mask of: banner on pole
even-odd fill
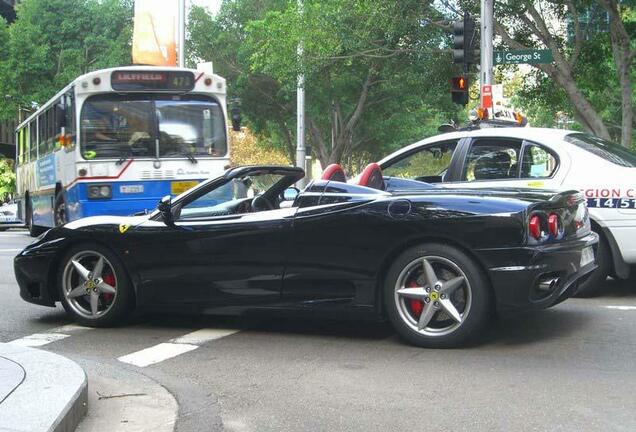
[[[177,62],[176,49],[175,30],[178,11],[178,2],[174,0],[162,0],[161,7],[157,7],[157,0],[135,0],[134,22],[132,56],[133,64],[143,64],[161,66],[176,66]]]
[[[482,85],[481,92],[481,106],[490,110],[492,110],[493,103],[492,96],[492,86],[490,85]]]

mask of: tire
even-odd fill
[[[30,199],[31,198],[27,199],[25,215],[25,223],[28,229],[29,233],[31,237],[36,237],[43,233],[46,229],[42,227],[35,226],[33,222],[33,215],[32,204]]]
[[[604,288],[604,283],[610,271],[612,257],[610,251],[607,241],[602,233],[595,231],[599,236],[598,248],[596,257],[597,269],[590,274],[585,276],[580,280],[578,289],[574,297],[585,298],[589,298],[599,296],[602,292]]]
[[[71,248],[62,259],[57,279],[60,300],[67,313],[79,324],[90,327],[108,327],[122,324],[132,313],[135,304],[133,287],[125,269],[119,258],[107,248],[97,244],[82,244]],[[102,271],[100,275],[91,275],[101,257],[102,261]],[[80,268],[73,264],[73,260],[80,264]],[[85,279],[87,272],[90,279]]]
[[[389,269],[384,284],[384,302],[389,320],[398,334],[408,342],[419,347],[434,348],[450,348],[464,345],[476,337],[489,321],[492,308],[490,287],[478,265],[469,257],[461,251],[451,246],[431,243],[410,248],[397,257]],[[430,287],[429,279],[425,274],[424,259],[429,264],[438,283]],[[419,330],[419,321],[430,315],[430,322]],[[449,302],[455,309],[454,313],[457,318],[452,318],[451,308],[447,306]]]
[[[61,191],[56,194],[54,210],[54,220],[55,226],[60,226],[65,224],[68,220],[66,209],[65,201],[63,192]]]

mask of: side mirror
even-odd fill
[[[300,192],[298,188],[292,186],[292,187],[287,188],[283,193],[283,200],[286,201],[294,201]]]
[[[167,226],[174,226],[174,220],[172,210],[172,201],[171,203],[172,197],[169,195],[165,195],[160,201],[157,207],[161,215],[164,222]]]

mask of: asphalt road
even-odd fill
[[[552,309],[495,322],[476,347],[453,350],[425,350],[406,345],[395,336],[387,324],[270,319],[251,321],[199,317],[143,316],[124,328],[70,331],[68,336],[40,347],[70,357],[87,368],[89,377],[105,367],[124,385],[133,373],[155,380],[175,396],[179,406],[176,431],[228,431],[358,431],[417,430],[446,431],[636,431],[636,287],[607,280],[605,296],[593,299],[571,299]],[[23,231],[0,232],[0,343],[23,338],[69,324],[61,305],[54,309],[27,304],[20,299],[12,270],[12,257],[31,240]],[[156,348],[158,344],[169,350],[168,354]],[[174,349],[184,351],[176,356]]]

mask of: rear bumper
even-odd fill
[[[596,256],[598,240],[598,234],[590,233],[586,237],[557,244],[518,248],[479,250],[479,254],[487,265],[489,276],[494,290],[497,310],[501,313],[523,310],[548,308],[563,301],[575,294],[578,286],[578,280],[595,269],[597,264],[593,261],[581,267],[581,255],[584,248],[592,247]],[[554,286],[550,289],[540,287],[540,281],[555,280]]]

